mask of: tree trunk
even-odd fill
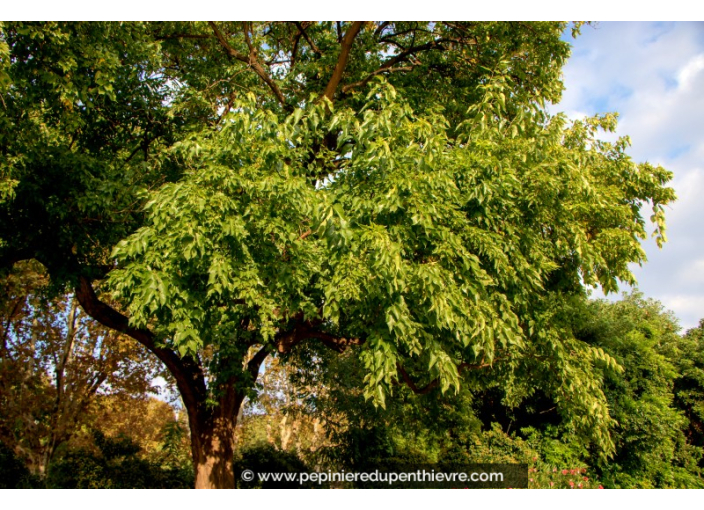
[[[236,414],[234,419],[219,418],[215,420],[212,425],[205,430],[196,432],[192,430],[191,443],[195,474],[195,489],[235,488],[235,483],[233,462]]]
[[[235,481],[233,461],[235,439],[235,431],[239,410],[244,400],[244,393],[235,392],[232,383],[225,387],[224,394],[216,407],[200,407],[193,417],[189,415],[191,432],[191,445],[196,489],[235,489]]]

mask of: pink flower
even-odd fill
[[[605,488],[601,485],[599,485],[598,489],[603,489]]]
[[[574,486],[574,482],[570,480],[569,483],[570,487],[573,488]]]
[[[584,476],[586,477],[583,477],[584,482],[585,481],[588,481],[589,480],[588,477]]]
[[[550,487],[551,487],[555,484],[552,482],[552,481],[548,483],[550,483]]]
[[[566,469],[563,469],[562,472],[563,475],[566,475],[570,472]]]

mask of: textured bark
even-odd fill
[[[211,420],[200,429],[191,427],[191,445],[195,474],[195,489],[235,488],[235,482],[233,464],[236,418],[237,414],[229,416],[219,416]]]
[[[359,21],[354,21],[350,27],[341,42],[341,49],[340,54],[332,75],[323,94],[323,96],[332,101],[336,90],[341,80],[348,61],[353,42],[363,26],[363,22]]]

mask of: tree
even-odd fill
[[[0,300],[0,334],[2,341],[0,354],[0,441],[14,449],[14,453],[24,460],[34,475],[46,476],[58,449],[79,436],[82,428],[88,425],[101,407],[99,397],[118,399],[144,399],[156,390],[151,386],[152,379],[160,374],[160,368],[146,350],[115,331],[104,328],[81,312],[73,295],[52,296],[46,287],[47,281],[38,264],[17,264],[15,270],[0,282],[3,296]]]
[[[591,303],[591,320],[587,321],[578,334],[594,345],[604,349],[615,357],[624,370],[623,375],[605,374],[605,389],[612,413],[618,424],[613,433],[616,445],[615,455],[608,463],[600,462],[603,482],[616,487],[702,487],[701,473],[696,465],[703,452],[684,436],[689,420],[676,404],[677,383],[683,379],[680,369],[689,342],[677,333],[680,328],[673,314],[665,311],[659,302],[646,299],[636,291],[614,305],[601,302]]]
[[[684,412],[689,421],[689,427],[687,433],[689,442],[700,447],[704,447],[704,318],[698,326],[687,331],[680,343],[678,355],[673,361],[677,367],[679,375],[674,384],[675,399],[679,408]],[[704,461],[700,461],[700,466],[704,468]]]
[[[197,487],[231,487],[234,426],[242,401],[253,392],[261,363],[272,353],[281,356],[317,341],[338,352],[357,345],[366,371],[365,396],[382,406],[398,381],[419,393],[459,388],[462,378],[473,388],[506,380],[511,400],[519,401],[538,387],[555,399],[576,430],[608,452],[613,449],[606,398],[591,370],[596,363],[619,369],[612,357],[564,333],[553,324],[552,304],[593,284],[613,292],[619,281],[634,282],[627,264],[646,260],[639,242],[648,232],[640,209],[648,203],[658,243],[664,240],[664,206],[674,199],[667,170],[630,161],[625,138],[613,143],[599,141],[597,132],[616,128],[613,114],[569,123],[563,115],[549,116],[544,104],[560,99],[560,71],[569,53],[562,23],[360,22],[210,23],[132,24],[7,24],[3,29],[1,150],[0,259],[5,266],[32,257],[46,266],[55,282],[73,285],[83,310],[102,324],[131,336],[158,357],[173,375],[188,413]],[[102,296],[107,283],[122,304],[110,307]]]
[[[309,393],[308,403],[290,402],[290,407],[305,407],[306,412],[325,420],[327,433],[335,447],[322,449],[321,453],[335,464],[333,469],[364,471],[391,465],[403,466],[428,464],[519,461],[542,469],[548,476],[555,468],[560,475],[548,482],[566,482],[563,469],[569,472],[587,467],[609,488],[657,487],[662,488],[691,488],[702,486],[701,469],[697,464],[702,458],[699,409],[702,400],[697,346],[701,330],[697,327],[681,337],[676,318],[659,303],[635,291],[616,302],[573,296],[559,304],[554,323],[577,338],[612,355],[622,368],[621,373],[595,366],[608,402],[610,414],[618,422],[611,431],[615,446],[614,455],[605,461],[600,451],[574,434],[571,421],[555,411],[557,403],[539,390],[514,407],[506,404],[505,382],[499,379],[497,385],[472,388],[465,384],[456,399],[442,399],[437,388],[423,398],[404,390],[383,409],[376,409],[362,398],[358,390],[364,371],[354,356],[344,355],[318,364],[314,379],[322,386]],[[310,369],[302,368],[298,372],[308,381]],[[292,366],[301,366],[297,359]]]

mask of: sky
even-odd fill
[[[660,251],[652,239],[642,243],[649,260],[641,267],[634,265],[632,269],[638,281],[638,288],[648,297],[659,300],[665,307],[675,313],[684,329],[695,327],[704,316],[704,22],[604,22],[582,28],[582,33],[576,40],[565,34],[573,46],[572,55],[564,70],[565,90],[562,101],[550,110],[564,112],[571,118],[608,112],[619,112],[618,135],[629,135],[633,144],[629,152],[634,161],[659,164],[674,173],[672,184],[679,200],[666,209],[668,241]],[[651,209],[646,206],[641,212],[648,219]],[[604,296],[599,292],[593,292],[595,297]]]

